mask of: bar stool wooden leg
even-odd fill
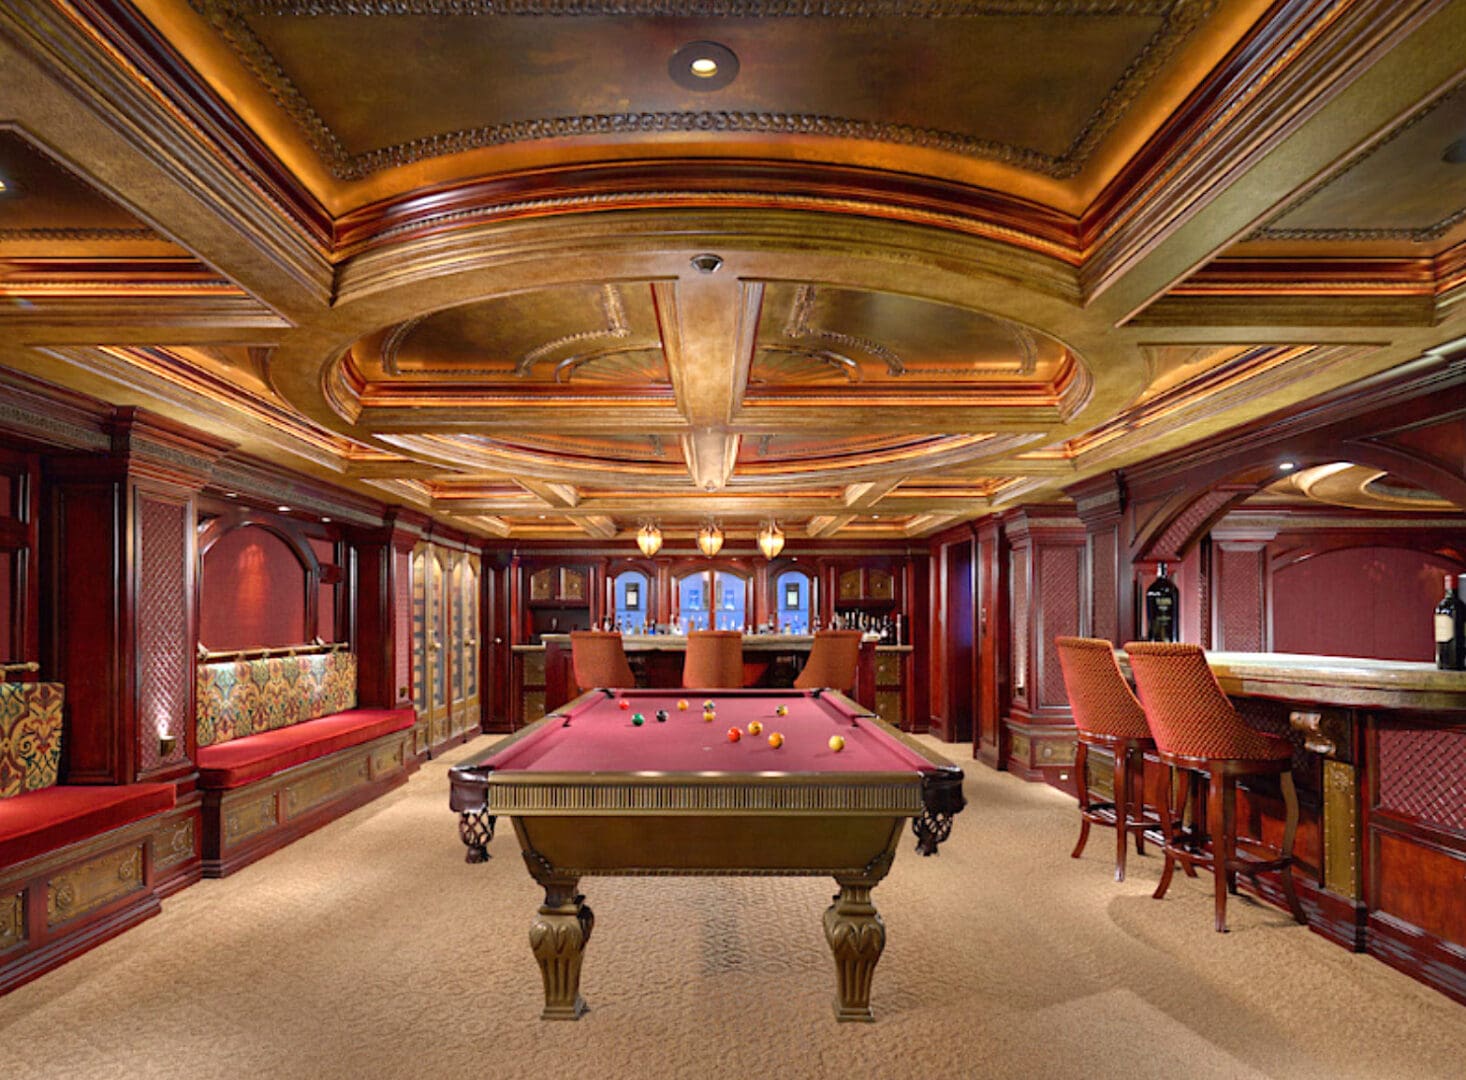
[[[1130,766],[1130,747],[1122,742],[1114,748],[1114,799],[1116,834],[1116,856],[1115,881],[1120,882],[1125,880],[1126,858],[1128,847],[1130,797],[1127,782]]]
[[[1228,806],[1236,803],[1226,797],[1235,779],[1218,769],[1210,771],[1207,804],[1208,828],[1211,836],[1214,886],[1215,930],[1220,933],[1226,933],[1226,904],[1228,892],[1229,867],[1232,861],[1235,844],[1235,819],[1228,811]]]
[[[1297,923],[1306,924],[1307,918],[1298,899],[1293,878],[1293,851],[1299,816],[1299,808],[1296,790],[1291,770],[1280,773],[1280,783],[1285,806],[1285,827],[1282,844],[1282,853],[1284,864],[1280,872],[1282,887],[1290,912]]]
[[[1090,801],[1087,782],[1087,768],[1088,746],[1082,739],[1077,745],[1075,762],[1077,791],[1081,818],[1081,830],[1077,844],[1071,854],[1071,858],[1079,859],[1087,843],[1091,825],[1088,815],[1090,808]]]
[[[1133,770],[1128,783],[1133,796],[1135,813],[1134,820],[1138,822],[1144,821],[1145,799],[1144,776],[1144,751],[1136,746],[1127,757],[1127,769],[1133,761]],[[1138,855],[1145,855],[1144,829],[1136,829],[1135,834],[1135,846]]]
[[[1161,876],[1156,889],[1153,893],[1153,899],[1163,899],[1170,885],[1176,861],[1175,851],[1176,839],[1172,806],[1179,785],[1186,782],[1177,778],[1177,770],[1172,767],[1170,779],[1166,787],[1166,793],[1160,806],[1163,841],[1164,864]],[[1181,805],[1185,806],[1183,794]]]

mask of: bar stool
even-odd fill
[[[1165,864],[1154,897],[1163,898],[1170,884],[1176,862],[1210,869],[1214,872],[1215,928],[1219,933],[1227,930],[1225,912],[1228,892],[1236,893],[1236,872],[1246,872],[1256,885],[1257,873],[1277,870],[1289,910],[1296,921],[1306,925],[1306,917],[1298,900],[1292,874],[1299,807],[1291,770],[1293,746],[1285,739],[1259,732],[1244,722],[1218,684],[1200,647],[1184,643],[1136,643],[1125,645],[1136,685],[1161,761],[1179,772],[1177,805],[1184,808],[1193,772],[1207,778],[1206,825],[1211,841],[1210,854],[1202,848],[1199,833],[1183,844],[1176,828],[1170,799],[1162,806]],[[1261,859],[1237,853],[1236,786],[1239,777],[1278,776],[1286,812],[1281,858]],[[1200,826],[1193,816],[1193,831]]]
[[[808,659],[792,685],[797,689],[829,688],[848,693],[852,691],[855,684],[863,632],[859,630],[816,630]]]
[[[1070,857],[1079,859],[1085,847],[1092,823],[1116,829],[1115,881],[1125,881],[1127,839],[1133,832],[1138,854],[1144,854],[1143,830],[1156,821],[1146,819],[1144,807],[1143,753],[1155,748],[1144,711],[1118,668],[1112,644],[1108,640],[1060,636],[1055,639],[1068,698],[1077,730],[1076,773],[1081,824],[1080,837]],[[1093,745],[1113,752],[1113,802],[1092,801],[1088,788],[1087,773],[1088,751]]]
[[[627,659],[621,633],[614,631],[572,631],[570,635],[572,652],[572,665],[576,684],[583,690],[595,688],[630,689],[635,687],[635,681]]]
[[[688,635],[684,663],[682,684],[684,688],[727,689],[741,688],[743,684],[742,631],[691,631]]]

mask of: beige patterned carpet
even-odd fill
[[[875,896],[888,925],[888,945],[874,981],[875,1025],[836,1025],[831,1012],[833,969],[819,921],[834,884],[820,879],[591,879],[583,883],[598,920],[582,983],[592,1011],[577,1024],[540,1022],[540,981],[526,938],[538,896],[507,828],[495,839],[489,865],[466,866],[446,798],[446,765],[484,750],[487,738],[425,766],[407,786],[222,882],[203,882],[166,901],[162,915],[0,1000],[0,1076],[85,1078],[548,1077],[792,1077],[1459,1078],[1466,1074],[1466,1010],[1367,957],[1350,954],[1291,924],[1282,913],[1244,900],[1233,903],[1231,935],[1210,931],[1210,878],[1179,879],[1164,903],[1150,900],[1160,860],[1134,858],[1129,882],[1111,882],[1109,833],[1100,831],[1082,861],[1067,858],[1077,828],[1071,800],[968,762],[968,806],[939,858],[922,859],[906,846]]]

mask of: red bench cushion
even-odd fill
[[[415,722],[415,710],[408,709],[354,709],[199,749],[197,755],[201,788],[224,790],[241,787],[289,768],[412,726]]]
[[[55,786],[6,799],[0,800],[0,867],[5,867],[92,837],[148,816],[171,809],[175,804],[175,787],[171,782],[112,786]]]

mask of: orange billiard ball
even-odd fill
[[[676,708],[680,711],[686,711],[689,707],[688,700],[682,699],[677,702]]]
[[[778,732],[773,732],[768,737],[768,743],[771,748],[778,749],[784,744],[784,736]]]
[[[741,740],[742,734],[739,728],[733,727],[728,729],[727,736],[728,741],[735,743]]]
[[[845,747],[845,741],[843,737],[839,735],[833,735],[828,741],[828,745],[832,751],[839,752]]]
[[[630,702],[626,699],[623,698],[618,700],[618,707],[622,710],[628,710],[630,707]]]
[[[781,717],[788,715],[788,709],[787,705],[781,704],[776,707],[775,714]]]
[[[755,720],[749,723],[747,727],[748,734],[751,736],[756,736],[762,733],[763,726],[760,722]]]

